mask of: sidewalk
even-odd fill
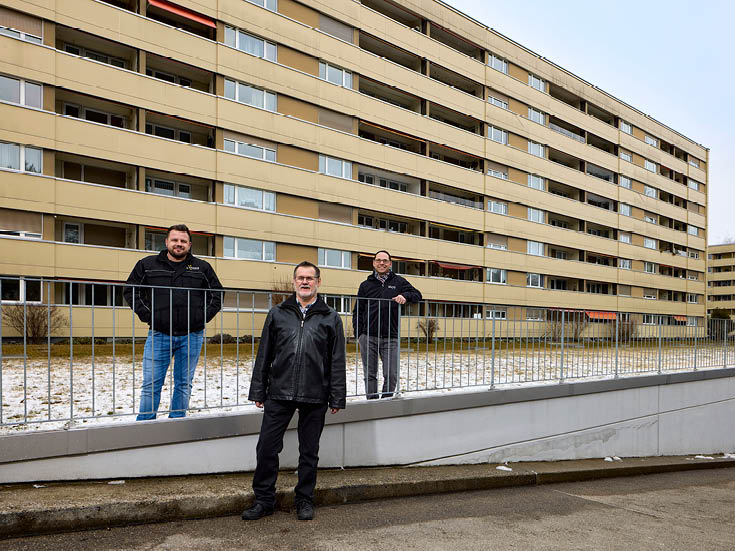
[[[0,489],[0,538],[127,525],[239,514],[252,500],[251,473],[237,474],[99,481],[3,485]],[[717,455],[710,459],[691,456],[632,458],[615,461],[596,459],[569,461],[512,463],[500,469],[494,464],[435,467],[399,467],[320,471],[315,500],[317,505],[348,503],[366,500],[449,492],[586,480],[606,477],[627,476],[686,470],[735,467],[735,459]],[[292,472],[281,472],[278,482],[278,501],[281,508],[291,508],[296,475]]]

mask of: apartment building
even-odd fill
[[[711,314],[714,309],[719,309],[727,311],[731,317],[735,316],[735,243],[724,243],[726,244],[708,245],[707,250],[708,261],[706,278],[707,284],[706,298],[707,310],[707,315]]]
[[[476,304],[465,309],[433,307],[432,315],[540,319],[543,308],[585,309],[594,320],[609,320],[622,311],[642,324],[702,325],[705,313],[708,149],[444,3],[433,0],[176,0],[0,0],[0,275],[99,281],[99,285],[67,283],[41,288],[33,281],[4,285],[1,299],[103,306],[122,305],[120,295],[105,283],[124,281],[137,259],[163,247],[164,227],[185,221],[194,230],[193,252],[209,259],[227,288],[270,291],[304,258],[323,266],[323,291],[338,311],[349,312],[352,296],[371,268],[372,252],[387,248],[394,257],[394,266],[430,299]]]

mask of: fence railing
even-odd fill
[[[130,296],[150,296],[152,309],[166,313],[151,318],[157,337],[149,340],[149,326],[138,319],[123,298],[124,284],[81,281],[1,277],[0,284],[0,426],[3,432],[103,420],[116,421],[155,416],[156,388],[161,385],[159,414],[179,415],[247,406],[250,378],[262,328],[269,308],[289,296],[288,291],[258,292],[227,289],[219,292],[223,308],[198,332],[194,325],[207,314],[189,308],[204,294],[205,309],[212,290],[169,288],[130,287]],[[450,389],[524,383],[547,383],[598,377],[615,377],[731,366],[735,363],[733,320],[707,320],[673,316],[429,301],[401,306],[393,302],[324,295],[325,300],[340,313],[346,335],[347,393],[351,399],[376,398],[411,392],[445,392]],[[167,372],[154,366],[166,364],[176,353],[185,370],[175,373],[173,360]],[[166,334],[159,331],[167,323],[187,330]]]

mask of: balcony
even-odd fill
[[[420,195],[421,191],[421,180],[404,175],[365,165],[357,165],[358,171],[358,180],[364,183],[416,195]]]
[[[175,84],[208,93],[214,93],[214,74],[210,72],[202,70],[196,67],[150,53],[146,53],[146,75]]]
[[[368,34],[361,32],[359,39],[359,47],[378,56],[417,72],[421,72],[421,58],[413,53],[398,47],[386,41]]]
[[[482,84],[434,63],[430,63],[429,68],[429,77],[464,92],[480,98],[484,97],[484,88]]]
[[[130,70],[138,70],[138,55],[136,49],[61,25],[57,25],[55,46],[58,50],[98,62]]]
[[[596,178],[604,180],[611,183],[616,183],[616,174],[611,171],[588,162],[586,165],[586,172],[587,174]]]
[[[422,17],[404,8],[398,4],[387,0],[361,0],[361,3],[367,7],[374,10],[383,15],[417,31],[422,32]]]
[[[555,84],[550,82],[549,85],[549,94],[553,97],[580,111],[584,111],[585,107],[585,102],[582,98]]]
[[[216,40],[216,22],[210,18],[194,11],[166,0],[162,2],[158,0],[148,0],[146,11],[146,16],[151,19],[211,40]]]
[[[138,171],[136,166],[112,162],[101,159],[57,152],[55,158],[55,174],[65,179],[81,182],[90,183],[119,188],[137,189],[137,179]]]
[[[466,131],[482,135],[482,122],[473,118],[440,105],[433,103],[429,103],[428,116],[433,119],[446,123]]]
[[[483,238],[483,234],[472,230],[444,225],[433,224],[429,223],[429,238],[459,243],[482,246]]]
[[[373,141],[392,147],[419,154],[425,154],[425,142],[409,135],[363,121],[359,121],[358,129],[359,137]]]
[[[429,189],[428,196],[431,198],[462,206],[483,210],[483,200],[476,195],[469,194],[465,195],[458,195],[459,191],[453,189],[450,193],[447,188],[441,187],[437,184],[431,183]]]
[[[391,86],[384,84],[361,75],[359,79],[359,92],[399,107],[419,113],[421,112],[421,98],[408,93]]]
[[[433,39],[447,46],[479,61],[484,62],[485,50],[480,46],[468,40],[456,33],[439,25],[432,21],[429,27],[429,36]]]
[[[587,113],[592,116],[605,123],[612,126],[616,126],[616,120],[614,115],[592,104],[587,104]]]
[[[584,163],[582,160],[558,150],[550,147],[548,147],[548,159],[553,162],[563,165],[578,171],[583,171]]]
[[[587,133],[587,143],[592,146],[605,152],[612,155],[617,155],[617,146],[613,143],[609,141],[592,134]]]
[[[434,261],[429,261],[429,276],[466,281],[474,281],[479,282],[484,280],[484,268],[477,266],[464,265]]]
[[[549,128],[552,130],[581,143],[586,143],[585,131],[575,126],[565,122],[553,116],[549,116]]]
[[[204,125],[169,115],[149,111],[146,112],[145,127],[145,133],[147,134],[178,141],[213,148],[214,146],[214,128],[206,125]]]
[[[431,143],[429,146],[429,157],[465,168],[477,171],[483,172],[483,159],[451,148]]]
[[[62,89],[58,89],[56,95],[56,112],[62,115],[80,119],[104,125],[127,129],[135,129],[137,125],[137,110],[126,105],[72,92]]]

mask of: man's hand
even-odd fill
[[[331,414],[335,414],[339,412],[340,411],[339,408],[332,408],[330,409],[331,413]]]
[[[263,402],[255,401],[255,403],[256,407],[261,408],[263,408],[264,405]]]
[[[402,305],[406,303],[406,298],[402,295],[398,294],[400,295],[395,296],[392,300]]]

